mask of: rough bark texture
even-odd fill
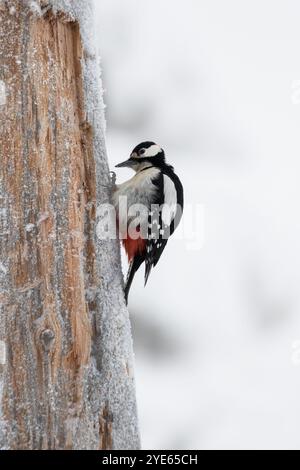
[[[104,142],[103,107],[96,58],[89,42],[87,30],[92,13],[90,1],[71,1],[34,2],[0,0],[0,184],[0,341],[6,352],[6,359],[0,367],[0,439],[2,448],[17,449],[80,449],[135,448],[139,447],[132,367],[132,350],[128,314],[124,305],[118,246],[116,241],[97,241],[96,236],[97,204],[109,201],[109,177]]]

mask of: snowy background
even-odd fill
[[[131,292],[130,307],[134,330],[137,389],[143,447],[150,449],[179,449],[300,448],[300,220],[299,216],[300,128],[300,8],[298,0],[273,1],[205,0],[96,0],[97,42],[102,59],[108,127],[108,148],[111,167],[127,158],[133,147],[142,140],[153,140],[164,147],[169,161],[174,165],[185,186],[186,203],[204,206],[204,246],[199,250],[192,250],[185,240],[171,240],[158,268],[151,275],[147,289],[143,288],[143,272],[137,277]],[[119,169],[118,182],[130,176],[130,171]]]

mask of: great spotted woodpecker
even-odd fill
[[[171,236],[178,225],[182,215],[184,201],[182,185],[172,166],[166,163],[165,154],[162,148],[153,142],[146,141],[135,147],[128,160],[115,166],[132,168],[136,173],[131,179],[120,185],[115,185],[113,192],[113,203],[116,210],[119,232],[130,264],[125,287],[125,298],[127,304],[129,291],[135,274],[143,262],[145,262],[145,286],[148,280],[152,267],[157,264],[168,241],[169,236]],[[134,216],[130,211],[132,207],[139,207],[138,223],[130,229]],[[121,198],[126,198],[126,207],[121,210]],[[141,211],[140,207],[146,209]]]

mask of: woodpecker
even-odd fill
[[[172,166],[167,163],[164,150],[158,145],[150,141],[140,143],[134,148],[129,159],[117,165],[116,168],[127,167],[135,170],[135,175],[129,180],[119,185],[114,186],[112,198],[117,217],[117,223],[123,244],[128,257],[129,267],[125,288],[125,299],[127,304],[129,291],[135,274],[144,261],[145,265],[145,286],[148,280],[152,267],[156,266],[167,244],[169,238],[177,227],[182,216],[184,201],[183,187]],[[139,217],[134,236],[130,228],[134,218],[130,212],[131,208],[137,206],[146,209],[139,211]],[[121,197],[127,200],[126,210],[121,210]]]

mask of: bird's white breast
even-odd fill
[[[117,185],[112,197],[112,201],[117,213],[120,222],[124,221],[124,217],[127,217],[127,213],[125,214],[120,213],[119,208],[119,204],[120,198],[127,197],[127,207],[128,209],[135,204],[141,204],[145,206],[150,210],[153,197],[157,189],[153,183],[153,179],[157,178],[160,172],[157,168],[151,167],[135,174],[134,177],[120,185]]]

